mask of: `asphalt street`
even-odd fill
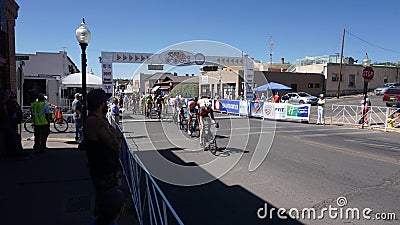
[[[128,112],[124,114],[123,129],[132,150],[139,155],[149,171],[157,178],[163,191],[185,224],[344,224],[398,224],[400,215],[399,203],[400,197],[400,159],[399,134],[351,127],[330,125],[318,126],[312,123],[273,121],[219,114],[217,115],[220,126],[217,132],[217,142],[221,151],[215,156],[201,149],[198,138],[192,138],[182,131],[168,118],[162,121],[154,120],[146,120],[140,115],[133,115]],[[279,208],[285,208],[286,212],[311,208],[325,216],[319,219],[298,218],[294,219],[281,219],[277,213]],[[354,219],[343,215],[335,217],[323,211],[333,207],[345,211],[349,208],[356,208],[361,212],[360,219]],[[396,220],[378,221],[379,213],[396,213]],[[339,99],[343,102],[358,104],[360,99],[356,98]],[[362,209],[371,209],[370,219],[363,218]],[[336,104],[339,100],[331,99],[327,103]],[[382,100],[380,96],[376,96],[376,101]]]

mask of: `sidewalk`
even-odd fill
[[[77,150],[77,145],[74,141],[74,133],[51,133],[49,137],[47,145],[49,149],[46,153],[32,154],[33,139],[33,135],[23,132],[22,139],[23,149],[33,157],[29,159],[0,158],[0,174],[1,178],[0,193],[0,214],[2,225],[16,225],[29,224],[52,225],[56,224],[71,225],[88,225],[92,219],[94,203],[94,190],[88,173],[86,152]],[[133,220],[134,216],[132,207],[125,210],[125,214],[120,220],[120,224],[136,224]]]

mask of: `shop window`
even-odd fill
[[[349,87],[355,87],[355,74],[350,74],[349,77]]]

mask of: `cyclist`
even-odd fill
[[[149,94],[146,98],[146,116],[148,117],[150,116],[150,112],[153,106],[153,99]]]
[[[188,104],[188,111],[189,115],[188,120],[188,134],[190,134],[190,130],[189,128],[191,123],[191,119],[192,117],[196,117],[198,120],[198,108],[200,108],[200,104],[198,102],[198,97],[194,97],[192,101]]]
[[[204,107],[202,107],[199,113],[200,118],[199,122],[200,132],[200,145],[202,146],[206,144],[207,143],[203,143],[204,127],[204,122],[206,121],[208,124],[215,123],[217,128],[218,128],[218,124],[215,121],[214,115],[211,106],[212,105],[210,101],[207,101]]]

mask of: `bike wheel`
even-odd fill
[[[55,119],[54,122],[54,128],[59,132],[66,132],[68,128],[68,123],[65,119],[61,118],[57,119]]]
[[[24,123],[24,127],[26,131],[30,133],[34,133],[34,124],[32,118],[28,118]]]
[[[210,143],[209,147],[210,145],[210,152],[214,155],[216,155],[216,153],[218,149],[217,144],[215,139]]]

